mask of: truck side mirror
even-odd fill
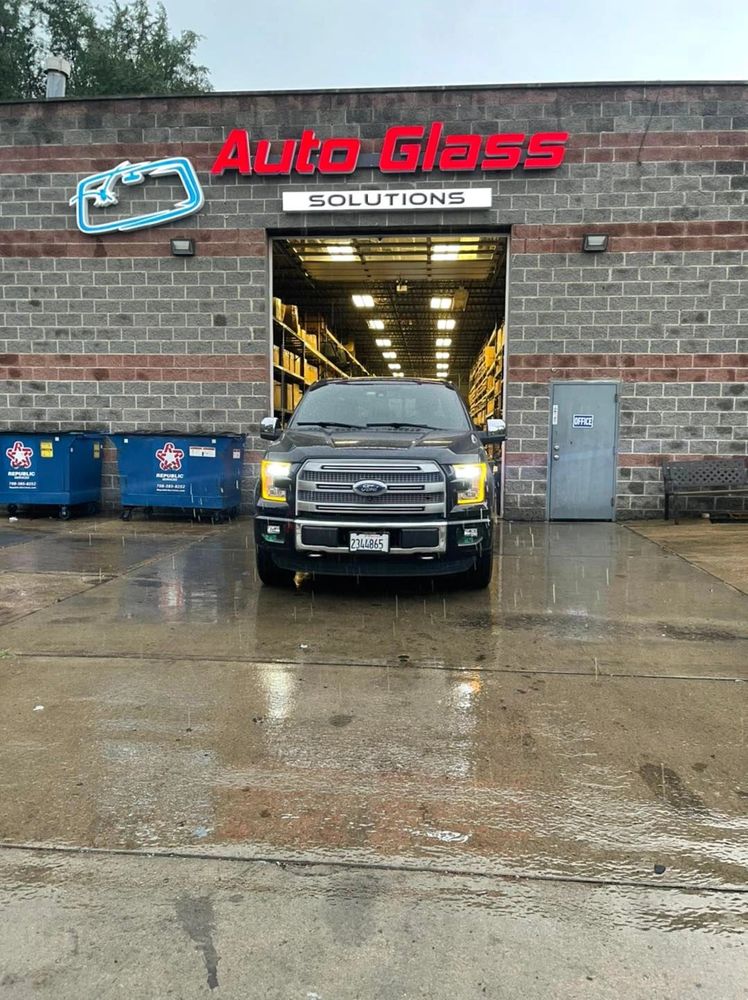
[[[489,418],[487,421],[486,430],[479,433],[478,437],[483,444],[503,443],[506,439],[506,422],[501,418]]]
[[[279,425],[279,421],[277,417],[266,417],[261,420],[260,427],[260,435],[261,439],[274,441],[281,437],[281,429]]]

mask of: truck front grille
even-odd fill
[[[436,463],[429,461],[379,461],[321,460],[308,460],[299,471],[296,487],[296,513],[348,513],[380,515],[385,514],[415,514],[444,515],[446,511],[446,483],[444,474]],[[366,480],[376,480],[386,486],[386,491],[373,495],[359,494],[354,489],[355,484]]]

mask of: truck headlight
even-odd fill
[[[261,463],[261,496],[263,500],[283,503],[287,502],[287,491],[288,479],[291,469],[291,464],[286,462],[280,462],[264,459]]]
[[[457,498],[458,505],[465,505],[481,503],[485,502],[486,492],[487,464],[483,463],[453,465],[455,477],[458,481]]]

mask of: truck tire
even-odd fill
[[[292,584],[295,575],[293,571],[281,569],[275,563],[271,554],[259,547],[256,552],[256,565],[258,577],[264,585],[276,587],[287,587]]]
[[[464,588],[473,590],[484,589],[489,586],[492,577],[493,563],[493,551],[490,549],[483,551],[476,557],[474,567],[467,571],[461,575],[461,583]]]

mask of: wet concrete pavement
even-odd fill
[[[742,521],[735,523],[717,523],[701,518],[688,520],[680,523],[656,521],[635,523],[631,527],[644,537],[652,540],[744,593],[748,594],[748,522]]]
[[[0,939],[1,996],[171,996],[290,997],[745,996],[748,963],[741,939],[748,900],[748,597],[626,528],[606,525],[502,525],[494,582],[486,594],[464,593],[441,585],[304,581],[293,591],[266,591],[256,582],[248,521],[228,527],[93,520],[64,524],[38,520],[0,529],[0,841],[0,924],[17,929]],[[34,950],[34,934],[56,944]]]

